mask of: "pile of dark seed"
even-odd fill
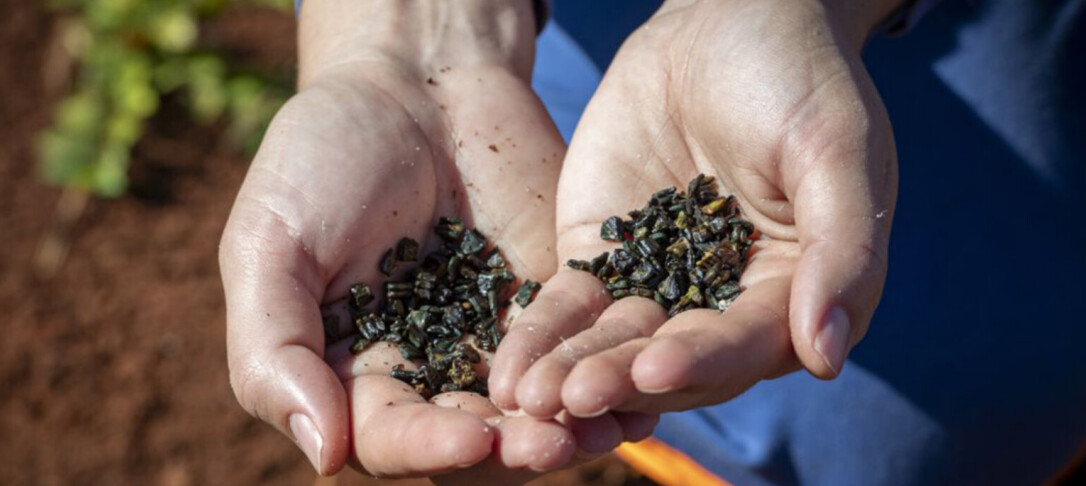
[[[673,316],[688,309],[701,308],[724,310],[740,295],[739,278],[745,266],[754,231],[753,225],[742,218],[735,197],[720,197],[714,187],[714,178],[699,174],[689,185],[685,194],[673,187],[654,193],[644,208],[630,212],[628,221],[616,216],[606,219],[601,228],[601,239],[621,243],[623,247],[602,254],[590,261],[570,260],[566,266],[592,273],[606,284],[606,288],[615,299],[636,296],[654,299]]]
[[[428,398],[438,393],[463,390],[488,395],[486,379],[477,375],[472,365],[480,361],[480,354],[462,338],[473,335],[478,349],[493,351],[503,337],[499,324],[499,312],[509,305],[510,288],[516,280],[497,247],[488,250],[487,239],[476,230],[466,228],[460,219],[441,218],[434,231],[443,243],[439,249],[429,254],[404,279],[388,279],[383,284],[383,297],[375,309],[367,309],[376,299],[371,288],[362,282],[354,285],[349,289],[348,307],[357,335],[351,349],[356,354],[372,343],[380,341],[396,343],[402,356],[419,364],[417,371],[407,370],[401,365],[391,371],[392,376],[411,385],[418,392]],[[379,270],[390,278],[402,264],[419,261],[419,244],[412,239],[403,238],[380,259]],[[527,306],[540,286],[529,280],[524,282],[516,296],[518,305]],[[339,324],[330,316],[325,323],[327,339],[341,338],[333,335]]]

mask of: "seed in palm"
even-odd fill
[[[403,357],[418,364],[418,370],[408,370],[401,365],[391,371],[391,376],[405,382],[427,398],[437,393],[456,391],[469,391],[487,395],[486,379],[477,374],[473,365],[481,360],[478,350],[462,341],[471,336],[479,349],[494,351],[503,336],[499,323],[499,314],[510,305],[515,279],[498,247],[487,251],[488,241],[478,230],[466,227],[458,218],[441,218],[434,229],[442,246],[420,258],[419,243],[406,237],[382,255],[378,267],[385,276],[393,277],[403,264],[417,263],[416,267],[400,279],[388,279],[382,283],[383,297],[373,309],[368,308],[376,299],[368,284],[358,283],[349,288],[348,309],[357,334],[350,350],[357,354],[374,342],[394,342]],[[518,305],[527,306],[539,288],[539,283],[526,280],[515,294]],[[336,323],[330,318],[325,325],[329,341],[339,337],[334,331]]]
[[[652,196],[643,208],[628,212],[628,220],[613,215],[601,225],[600,236],[603,240],[621,243],[621,247],[590,260],[571,260],[566,264],[571,268],[591,273],[605,283],[605,287],[615,299],[637,296],[652,299],[665,308],[671,316],[690,309],[707,308],[726,310],[740,293],[739,279],[745,267],[755,232],[754,225],[743,219],[735,197],[719,197],[712,176],[698,175],[688,186],[685,193],[673,187],[659,191]]]

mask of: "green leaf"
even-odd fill
[[[166,52],[177,53],[189,50],[195,43],[198,33],[197,22],[192,12],[181,8],[175,8],[162,13],[155,16],[148,27],[148,34],[155,46]]]
[[[117,197],[123,194],[127,187],[127,171],[130,154],[130,146],[115,144],[106,147],[101,154],[94,171],[93,190],[98,194],[105,197]]]
[[[48,181],[57,185],[75,187],[86,189],[90,188],[93,169],[93,161],[97,154],[96,148],[93,143],[83,139],[66,135],[55,130],[50,130],[41,134],[38,141],[39,167],[42,176]]]
[[[104,103],[99,92],[83,91],[67,97],[58,107],[56,125],[58,130],[76,137],[91,138],[99,133],[100,123],[105,113]]]

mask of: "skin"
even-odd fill
[[[824,3],[816,1],[671,1],[627,40],[588,107],[571,144],[558,188],[558,260],[590,258],[614,246],[599,239],[599,227],[606,218],[641,207],[654,191],[671,186],[683,187],[700,172],[717,177],[724,193],[737,195],[744,214],[762,233],[740,283],[746,290],[725,314],[709,310],[688,311],[670,319],[653,301],[637,297],[613,302],[597,279],[584,272],[562,269],[545,285],[536,302],[518,318],[494,359],[490,385],[494,402],[542,418],[565,411],[577,417],[595,417],[609,411],[659,412],[685,410],[727,401],[757,382],[803,368],[819,378],[832,378],[839,374],[848,350],[862,338],[882,292],[897,185],[896,155],[887,114],[858,54],[872,27],[892,9],[895,2]]]
[[[341,312],[348,287],[357,282],[380,283],[376,260],[405,235],[426,247],[435,245],[431,230],[440,216],[459,216],[502,249],[513,271],[521,277],[545,282],[556,270],[554,199],[565,145],[529,85],[536,29],[529,1],[472,0],[454,8],[441,1],[389,1],[307,0],[300,19],[300,90],[275,117],[239,193],[222,238],[220,258],[227,303],[227,341],[231,383],[242,407],[295,440],[320,474],[333,474],[347,465],[377,477],[440,476],[439,482],[455,484],[480,476],[508,484],[614,447],[619,442],[649,435],[656,417],[639,414],[614,414],[587,420],[565,417],[543,420],[502,412],[484,397],[470,393],[444,394],[428,401],[387,374],[396,363],[414,367],[387,345],[377,344],[352,357],[348,340],[325,348],[321,314]]]
[[[377,477],[432,476],[448,484],[512,484],[649,435],[659,412],[723,402],[758,381],[803,367],[823,379],[838,374],[846,353],[863,335],[881,291],[897,181],[892,135],[884,109],[859,60],[859,50],[870,29],[893,9],[893,1],[823,3],[813,0],[669,1],[623,48],[590,105],[568,153],[529,85],[534,29],[528,1],[468,0],[452,8],[437,0],[307,0],[301,16],[300,92],[276,117],[246,179],[223,236],[220,257],[227,299],[227,336],[231,382],[242,406],[295,440],[322,474],[332,474],[347,464]],[[471,394],[445,395],[428,402],[386,374],[401,358],[387,346],[375,345],[353,358],[341,342],[325,348],[320,313],[339,312],[350,283],[378,282],[377,257],[403,235],[426,243],[436,217],[461,216],[499,244],[517,275],[547,283],[534,304],[518,317],[491,364],[492,402]],[[698,173],[715,175],[726,193],[735,193],[762,235],[742,282],[746,290],[727,314],[696,310],[669,320],[656,305],[636,297],[613,303],[588,274],[556,270],[559,260],[592,257],[606,249],[597,236],[601,221],[640,206],[655,189],[684,184]],[[840,324],[826,337],[827,315]]]

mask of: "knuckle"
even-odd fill
[[[239,403],[248,413],[262,420],[267,420],[267,405],[263,391],[267,373],[263,371],[263,367],[255,364],[247,359],[240,363],[232,362],[229,371],[230,384],[235,396]]]

